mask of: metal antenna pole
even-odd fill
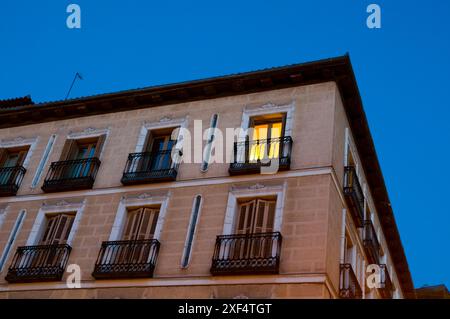
[[[67,93],[66,97],[65,98],[66,101],[67,99],[68,98],[71,91],[77,78],[80,78],[81,80],[83,79],[79,73],[77,71],[76,73],[73,80],[69,90]]]

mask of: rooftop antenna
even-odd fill
[[[73,87],[75,82],[77,79],[78,77],[80,80],[84,80],[83,79],[80,73],[76,72],[75,76],[65,98],[65,100],[67,100],[71,91]]]

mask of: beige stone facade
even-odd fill
[[[343,189],[346,160],[353,138],[351,129],[338,86],[334,81],[313,84],[303,84],[291,87],[118,112],[101,114],[0,129],[0,141],[34,140],[35,145],[24,177],[16,196],[0,197],[0,251],[5,260],[0,273],[0,298],[231,298],[238,297],[261,298],[340,298],[340,265],[343,261],[345,233],[351,238],[354,245],[353,267],[364,298],[382,298],[377,288],[369,289],[365,283],[368,262],[363,243],[363,230],[353,223]],[[201,120],[204,129],[208,128],[213,114],[219,114],[218,129],[241,127],[244,112],[253,110],[269,111],[286,106],[290,108],[292,116],[291,136],[293,141],[290,169],[270,175],[254,174],[232,176],[228,173],[229,163],[212,163],[206,172],[202,172],[199,163],[181,163],[176,181],[126,186],[121,185],[122,173],[129,153],[135,152],[142,127],[149,123],[160,123],[181,120],[189,130],[194,130],[194,120]],[[223,233],[230,196],[232,192],[255,194],[283,194],[275,199],[281,202],[280,232],[283,237],[278,274],[237,274],[226,276],[212,276],[210,271],[216,236]],[[151,200],[153,198],[165,198],[167,202],[158,240],[161,244],[153,277],[136,279],[129,278],[96,280],[91,276],[102,242],[110,239],[121,203],[129,199]],[[69,273],[65,273],[61,281],[24,283],[9,283],[4,279],[18,246],[30,245],[38,214],[45,207],[62,210],[72,205],[76,206],[81,216],[70,244],[72,248],[67,264],[78,264],[81,269],[81,288],[68,288],[66,283]],[[100,156],[101,164],[92,189],[61,192],[42,192],[41,187],[51,162],[58,161],[66,140],[72,134],[91,134],[97,131],[106,132],[107,136]],[[372,219],[382,250],[382,263],[387,265],[393,285],[393,297],[402,299],[405,295],[374,204],[370,189],[362,172],[359,180],[365,190],[366,206],[371,207]],[[183,269],[181,264],[194,200],[197,195],[202,195],[201,213],[197,222],[189,265]],[[49,140],[53,134],[56,138],[35,187],[32,187]],[[11,235],[19,214],[26,211],[23,222],[16,235]],[[12,241],[9,251],[5,256],[6,246]],[[356,161],[359,157],[354,145]]]

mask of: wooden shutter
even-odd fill
[[[344,258],[344,262],[346,263],[353,264],[353,247],[352,243],[347,234],[346,233],[345,239],[345,243]]]
[[[152,239],[154,234],[154,230],[155,230],[159,213],[159,209],[148,208],[144,208],[141,214],[142,214],[141,220],[140,227],[137,240],[138,239]]]
[[[22,150],[18,152],[18,157],[17,164],[18,166],[22,166],[24,162],[26,156],[28,152],[28,150]]]
[[[236,225],[236,231],[235,229],[236,234],[248,234],[252,232],[252,228],[254,213],[254,208],[256,204],[256,199],[245,203],[242,203],[239,207],[239,213]]]
[[[76,140],[72,139],[67,139],[64,145],[60,158],[61,161],[68,160],[72,158],[75,148],[76,150],[76,144],[77,146]]]
[[[97,140],[94,156],[94,157],[99,158],[105,141],[106,139],[106,135],[104,134],[105,135],[100,135]]]
[[[273,232],[274,217],[275,209],[275,201],[271,201],[258,199],[255,211],[256,216],[255,217],[255,224],[253,228],[253,233],[260,233]]]
[[[128,212],[127,221],[122,238],[125,240],[133,240],[152,239],[153,237],[156,226],[159,213],[159,209],[155,208],[148,208],[146,207],[133,210]]]
[[[3,167],[4,161],[5,163],[7,153],[6,149],[2,148],[0,148],[0,167]]]
[[[58,216],[55,216],[47,218],[47,223],[43,238],[42,237],[41,243],[42,245],[46,245],[49,244],[50,240],[50,239],[55,231],[55,228]]]
[[[138,231],[139,227],[140,217],[140,213],[142,210],[141,208],[133,210],[127,212],[127,220],[122,238],[124,240],[134,240]]]
[[[145,139],[143,148],[142,152],[151,152],[152,149],[153,135],[151,131],[148,131]]]
[[[73,215],[61,214],[60,213],[58,223],[54,237],[52,239],[52,244],[62,244],[66,243],[70,233],[71,228],[73,223],[74,217]]]
[[[63,244],[67,242],[74,219],[75,216],[72,214],[59,214],[48,218],[46,229],[43,237],[40,243],[44,245],[59,244]]]
[[[262,233],[269,232],[273,232],[274,219],[275,211],[275,201],[271,200],[266,200],[258,199],[243,203],[239,207],[239,212],[237,221],[236,226],[236,233],[239,234]]]
[[[275,209],[275,201],[271,200],[256,199],[254,200],[240,204],[235,233],[238,234],[252,234],[273,232]],[[252,240],[242,239],[238,240],[230,250],[230,257],[236,259],[243,258],[266,257],[272,255],[272,239],[269,237],[256,237]]]
[[[255,211],[255,225],[253,229],[254,233],[269,233],[273,232],[274,217],[275,211],[275,201],[264,200],[258,199]],[[265,236],[258,239],[252,242],[252,256],[264,258],[268,257],[272,255],[273,242],[271,237]]]

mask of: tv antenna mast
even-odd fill
[[[80,80],[84,80],[83,79],[80,73],[76,72],[76,73],[73,80],[68,92],[67,93],[66,98],[65,96],[65,100],[67,100],[72,89],[76,80],[79,78]]]

